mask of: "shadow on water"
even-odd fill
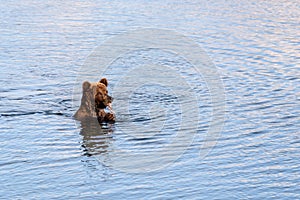
[[[112,142],[112,133],[114,132],[113,125],[111,124],[99,124],[96,118],[89,118],[84,120],[80,121],[81,127],[80,135],[82,136],[83,155],[88,156],[98,155],[107,153],[111,142]]]

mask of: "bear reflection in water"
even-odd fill
[[[82,136],[82,145],[84,153],[84,155],[89,156],[103,154],[107,153],[107,151],[112,141],[113,125],[111,124],[104,125],[104,124],[101,125],[96,118],[88,118],[90,119],[85,119],[81,121],[81,129],[80,133]]]

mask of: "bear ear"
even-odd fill
[[[91,84],[90,82],[86,81],[85,82],[84,81],[82,85],[83,91],[85,91],[90,88]]]
[[[106,78],[102,78],[99,82],[102,83],[107,87],[108,86],[108,82]]]

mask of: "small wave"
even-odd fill
[[[19,116],[34,115],[38,114],[47,115],[53,115],[64,116],[71,117],[71,114],[70,116],[64,113],[51,111],[44,111],[28,112],[14,112],[14,111],[10,113],[2,113],[1,112],[0,117],[14,117]]]
[[[12,161],[3,163],[0,163],[0,167],[7,166],[7,165],[11,165],[21,163],[25,163],[28,161],[26,160],[16,160]]]
[[[1,118],[2,116],[5,117],[13,117],[18,116],[31,115],[40,114],[44,113],[40,111],[38,112],[21,112],[13,113],[15,112],[9,113],[4,113],[0,114]]]

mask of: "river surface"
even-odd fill
[[[215,1],[55,1],[12,1],[2,1],[0,8],[0,65],[1,69],[0,118],[0,199],[292,199],[300,199],[300,13],[300,5],[298,0],[258,1],[219,0]],[[221,99],[225,106],[222,129],[217,137],[210,138],[209,129],[215,127],[211,92],[205,78],[198,77],[196,72],[191,69],[189,63],[173,52],[167,52],[162,49],[146,49],[129,53],[117,59],[108,67],[105,75],[109,80],[109,90],[115,98],[113,103],[117,116],[117,121],[114,125],[96,123],[92,121],[75,121],[72,116],[78,108],[81,93],[80,86],[82,77],[94,77],[88,81],[96,81],[96,77],[101,78],[94,69],[86,70],[86,62],[93,51],[107,40],[125,33],[143,28],[151,28],[157,30],[171,30],[191,40],[205,51],[212,61],[222,83],[224,95]],[[179,95],[173,90],[185,92],[191,87],[189,95]],[[154,84],[140,84],[144,80],[155,80]],[[130,114],[121,105],[129,106]],[[171,88],[161,86],[168,83]],[[124,90],[115,90],[116,86]],[[177,141],[172,147],[171,141]],[[133,91],[130,95],[125,91]]]

